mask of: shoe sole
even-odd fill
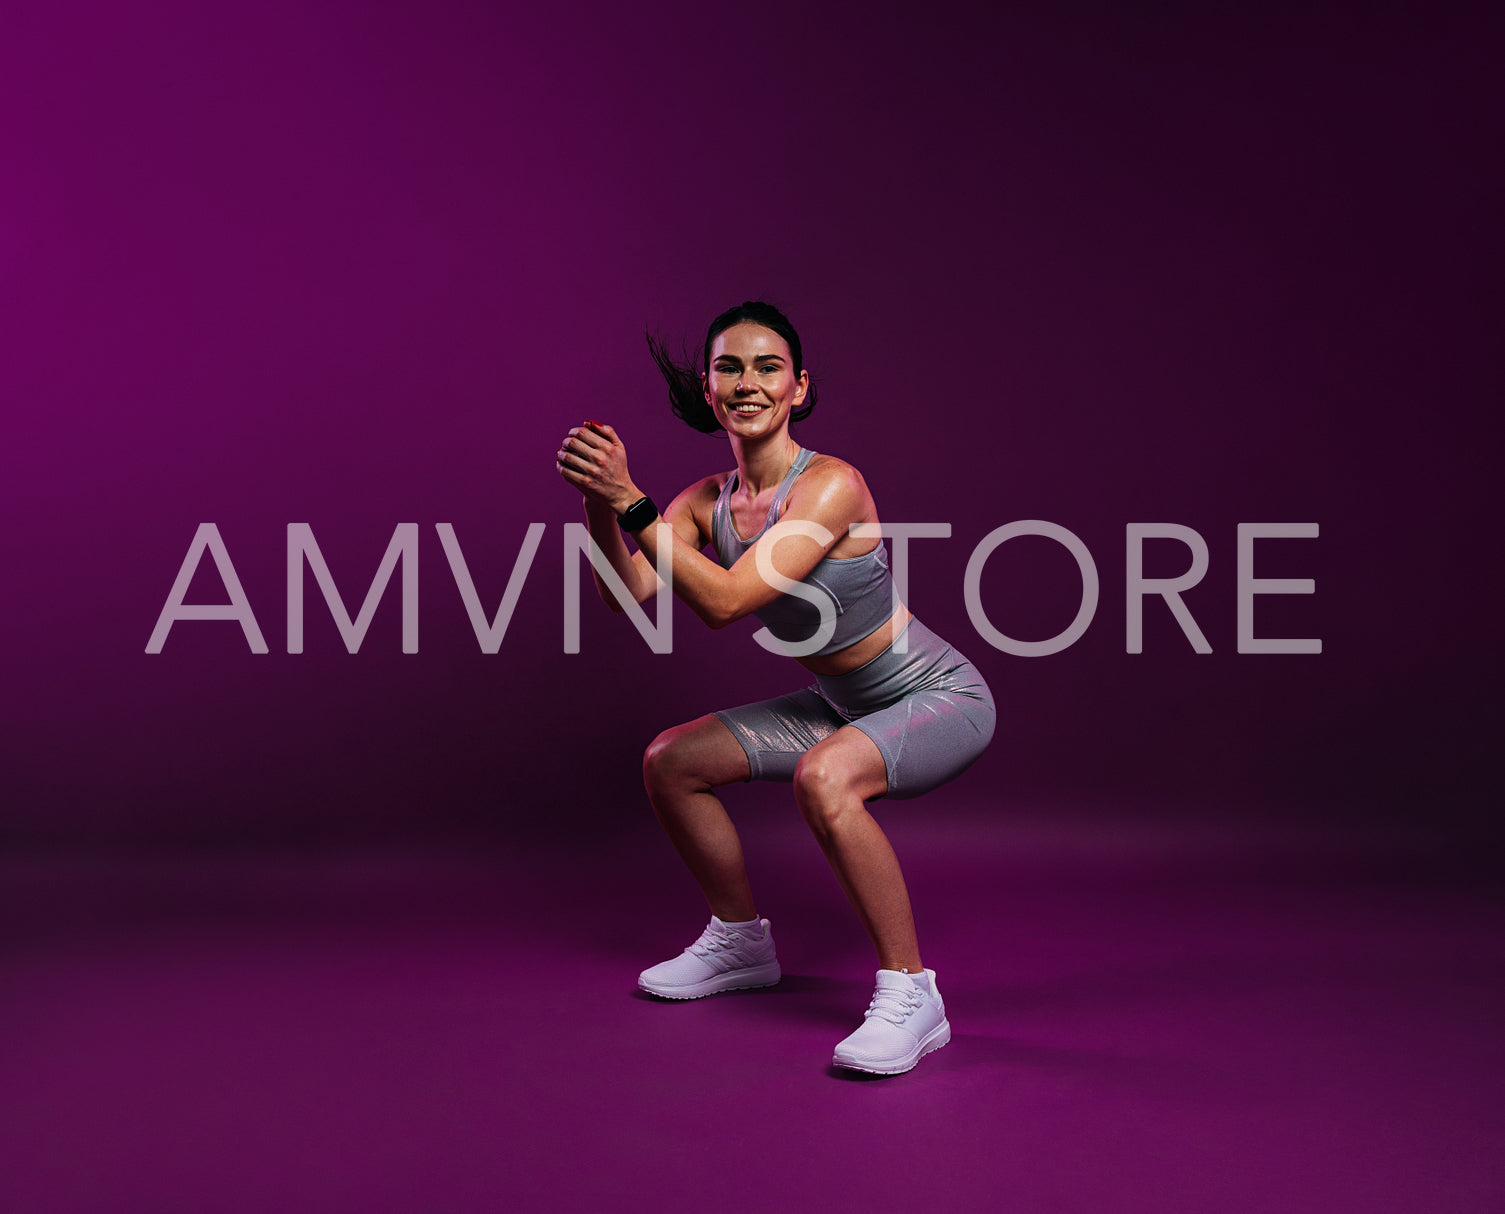
[[[833,1057],[833,1065],[840,1068],[881,1075],[893,1075],[905,1073],[913,1069],[925,1055],[941,1048],[950,1042],[951,1035],[949,1021],[944,1020],[918,1043],[914,1053],[887,1064],[870,1062],[844,1061],[839,1054]]]
[[[652,984],[639,980],[638,987],[642,991],[667,999],[683,1001],[693,1000],[728,991],[765,988],[777,984],[782,976],[778,962],[731,972],[711,978],[690,986],[672,987]]]

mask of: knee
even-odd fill
[[[793,781],[795,796],[803,817],[812,828],[827,829],[834,825],[851,800],[849,782],[839,763],[818,751],[811,751],[801,758],[795,770]]]
[[[643,778],[645,787],[650,793],[673,783],[680,765],[677,756],[676,731],[671,729],[660,733],[646,748],[643,758]]]
[[[645,788],[650,794],[678,790],[690,787],[702,789],[710,787],[703,775],[694,738],[682,727],[674,727],[659,734],[645,750],[643,761],[643,775]]]

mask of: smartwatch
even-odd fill
[[[650,498],[645,495],[639,498],[626,510],[617,516],[619,524],[624,531],[633,532],[642,530],[658,516],[659,511]]]

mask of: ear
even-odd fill
[[[807,370],[802,370],[799,375],[799,387],[796,393],[796,404],[802,402],[808,390],[809,384],[809,375]]]
[[[705,373],[701,373],[700,377],[703,396],[708,406],[712,405],[711,395],[708,388],[707,377]]]

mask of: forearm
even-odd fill
[[[734,580],[730,572],[708,558],[680,537],[661,516],[633,536],[650,569],[658,569],[665,542],[671,545],[666,554],[670,561],[673,593],[712,628],[722,627],[744,614],[736,605]]]
[[[634,601],[642,604],[657,591],[657,579],[651,570],[644,570],[631,556],[617,521],[617,515],[611,508],[598,500],[586,498],[584,502],[588,531],[593,541],[605,556],[612,569],[627,587]],[[607,585],[593,563],[590,564],[592,576],[601,600],[614,612],[626,610]]]
[[[735,606],[740,596],[736,580],[718,564],[705,558],[679,529],[698,537],[702,530],[680,498],[668,507],[675,524],[658,514],[646,526],[634,515],[632,535],[640,552],[630,557],[619,529],[618,517],[634,506],[640,512],[653,510],[626,469],[625,450],[613,430],[603,423],[589,422],[572,430],[558,453],[557,465],[563,477],[584,494],[589,533],[639,604],[658,593],[660,570],[677,595],[711,627],[720,627],[746,613]],[[593,569],[598,592],[613,610],[622,609]]]

